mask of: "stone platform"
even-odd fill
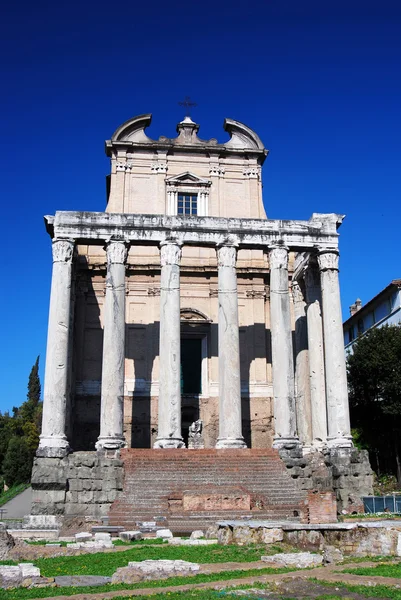
[[[188,532],[225,518],[258,517],[269,519],[289,519],[300,520],[304,513],[307,496],[290,475],[278,452],[272,449],[204,449],[200,450],[170,449],[149,450],[145,449],[128,449],[120,451],[125,473],[122,492],[111,506],[109,517],[110,524],[123,525],[127,528],[135,527],[137,522],[154,520],[156,516],[165,517],[169,528],[177,532]]]

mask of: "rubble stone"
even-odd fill
[[[277,567],[287,567],[304,568],[320,566],[322,563],[323,559],[322,555],[314,554],[307,552],[300,552],[302,553],[281,554],[277,554],[270,556],[262,556],[261,560],[269,565]]]
[[[138,562],[129,562],[128,566],[120,568],[112,575],[112,584],[121,583],[133,583],[144,580],[162,579],[170,577],[174,575],[193,575],[197,573],[200,568],[199,564],[189,562],[180,560],[147,560]]]

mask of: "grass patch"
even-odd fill
[[[250,562],[259,561],[262,554],[275,553],[274,549],[267,549],[265,545],[235,546],[222,546],[217,544],[208,546],[190,546],[178,547],[165,545],[134,547],[124,552],[108,552],[96,553],[88,555],[66,556],[47,558],[39,558],[34,561],[35,565],[39,567],[43,576],[48,577],[54,577],[58,575],[96,575],[111,576],[118,567],[127,566],[129,561],[139,561],[149,559],[168,559],[175,560],[180,559],[198,563]],[[16,562],[6,561],[1,561],[0,564],[17,564]]]
[[[358,575],[390,577],[397,578],[401,578],[401,563],[391,564],[379,564],[373,567],[364,567],[354,568],[343,570],[343,572]]]
[[[202,574],[186,577],[182,576],[159,580],[141,582],[134,584],[108,584],[103,586],[89,587],[64,587],[34,588],[30,589],[18,588],[6,590],[0,589],[0,600],[24,600],[57,596],[72,596],[78,594],[99,594],[112,591],[162,587],[167,586],[177,586],[187,584],[192,584],[223,581],[229,581],[235,578],[242,578],[253,576],[284,573],[294,570],[291,568],[283,568],[279,569],[265,568],[260,569],[251,569],[243,571],[238,570],[226,571],[218,573],[208,574]],[[169,599],[174,594],[168,593]],[[184,593],[191,595],[193,591]],[[159,596],[167,597],[166,593]],[[182,594],[179,598],[185,598]]]
[[[393,600],[401,600],[401,589],[383,585],[368,586],[362,585],[354,585],[346,584],[339,580],[338,582],[329,582],[312,578],[309,580],[328,587],[332,587],[345,589],[350,592],[358,594],[367,598],[387,598]]]
[[[0,494],[0,507],[7,503],[7,502],[11,500],[22,492],[29,487],[30,487],[30,483],[27,483],[23,484],[19,484],[10,488],[6,491]]]

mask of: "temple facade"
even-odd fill
[[[44,391],[43,423],[36,463],[36,481],[44,459],[57,459],[61,465],[71,453],[93,452],[100,456],[118,456],[121,448],[152,449],[272,449],[295,452],[298,457],[321,452],[348,457],[352,451],[338,273],[338,230],[344,216],[336,214],[314,214],[306,221],[271,220],[266,217],[262,197],[262,166],[268,153],[258,135],[244,124],[226,118],[224,125],[229,141],[203,140],[198,137],[199,126],[188,117],[177,125],[177,138],[150,139],[145,133],[152,115],[142,115],[125,122],[105,145],[111,161],[106,212],[61,212],[45,217],[46,227],[52,239],[53,267]]]

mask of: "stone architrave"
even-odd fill
[[[292,338],[288,276],[288,248],[282,244],[270,248],[270,299],[271,321],[272,362],[273,382],[275,433],[273,447],[280,448],[288,444],[299,443],[296,431],[296,421]]]
[[[177,240],[169,239],[160,243],[161,255],[160,311],[160,340],[159,363],[159,393],[158,416],[158,436],[153,448],[180,448],[185,447],[181,432],[181,388],[180,355],[180,273],[181,245]]]
[[[124,376],[125,348],[125,274],[127,254],[127,244],[121,240],[111,240],[106,244],[107,262],[107,270],[105,304],[104,311],[104,328],[102,374],[101,401],[100,433],[96,446],[97,450],[119,449],[126,444],[123,432]]]
[[[218,301],[219,305],[218,318],[218,344],[219,366],[219,434],[215,448],[247,448],[242,435],[241,400],[239,338],[238,300],[236,266],[237,248],[232,242],[221,245],[217,249],[218,275]]]
[[[305,448],[311,447],[312,438],[312,429],[311,398],[309,382],[309,359],[308,336],[306,317],[306,305],[301,287],[297,281],[292,281],[292,292],[294,303],[295,329],[295,386],[296,392],[295,396],[297,425],[297,429],[300,441]]]
[[[319,273],[318,268],[316,264],[310,263],[304,275],[306,289],[307,309],[306,307],[309,351],[310,381],[310,388],[312,412],[312,422],[313,442],[315,446],[320,447],[326,444],[327,440],[327,419],[324,356],[323,333],[321,303],[321,295]]]
[[[328,434],[328,444],[332,447],[352,447],[352,437],[350,431],[350,424],[346,368],[344,348],[340,294],[338,272],[339,253],[337,249],[331,250],[322,250],[317,257],[320,271],[323,315],[323,322],[325,357]]]
[[[44,389],[42,428],[37,456],[54,457],[63,457],[69,452],[69,444],[65,433],[68,386],[68,364],[70,329],[71,297],[71,276],[74,241],[66,239],[54,239],[52,243],[53,265],[48,329]]]

